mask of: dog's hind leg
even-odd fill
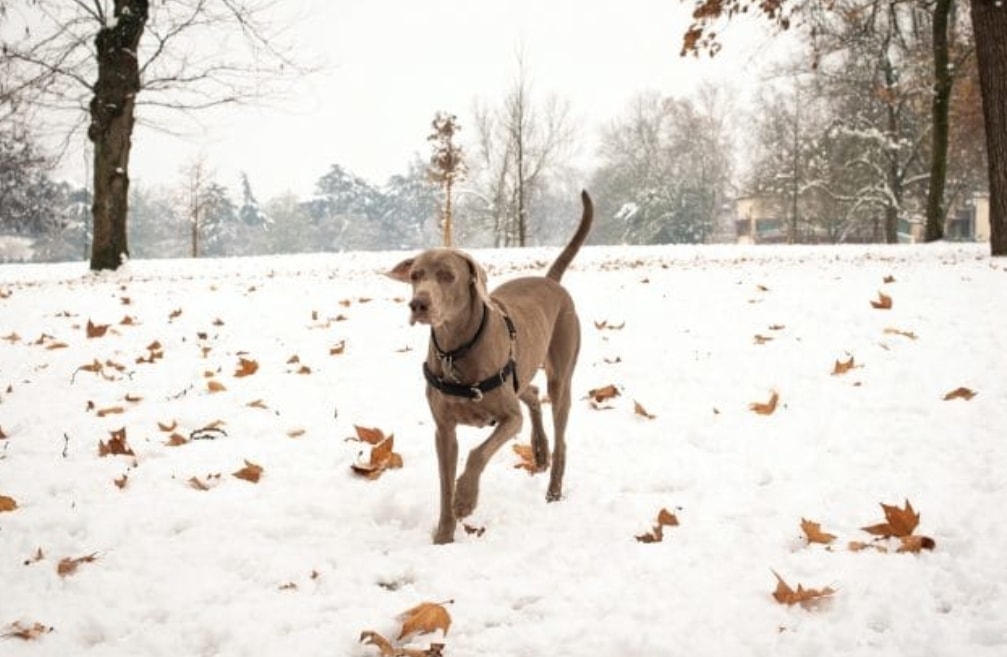
[[[549,466],[549,447],[543,424],[539,389],[533,385],[528,385],[520,396],[521,401],[527,406],[532,426],[531,443],[533,450],[536,468],[542,472]]]

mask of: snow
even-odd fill
[[[564,501],[545,503],[546,478],[519,471],[509,446],[500,451],[484,473],[480,506],[469,522],[486,530],[443,547],[430,544],[437,513],[436,457],[420,368],[427,332],[408,325],[404,286],[380,275],[404,254],[368,253],[192,261],[131,261],[119,272],[91,276],[79,265],[0,265],[0,492],[19,506],[0,515],[0,634],[16,622],[54,628],[35,640],[0,639],[3,656],[377,655],[377,648],[357,643],[363,629],[397,636],[400,613],[421,602],[450,602],[451,631],[413,639],[415,647],[444,640],[446,655],[1003,655],[1007,650],[1007,476],[1007,386],[1002,318],[1007,316],[1007,261],[988,258],[986,245],[941,245],[921,247],[587,247],[563,279],[579,304],[583,327]],[[902,505],[907,499],[922,516],[917,532],[935,539],[936,549],[916,555],[847,550],[847,542],[872,540],[861,528],[884,520],[879,503]],[[368,482],[349,471],[363,447],[347,439],[356,423],[393,433],[405,466]],[[494,281],[544,269],[557,250],[476,251]],[[831,599],[811,609],[775,603],[773,570],[795,586],[837,589]],[[183,435],[217,421],[226,434],[171,448],[157,423],[175,423]],[[637,543],[663,507],[679,516],[660,543]],[[98,444],[123,427],[136,457],[98,455]],[[833,546],[806,545],[799,528],[806,517],[839,537]],[[591,408],[586,392],[612,383],[623,392],[605,411]],[[231,477],[248,459],[265,469],[258,484]],[[97,555],[63,578],[56,571],[60,558]],[[748,410],[776,390],[781,403],[771,416]],[[234,377],[240,356],[260,363],[255,375]],[[960,385],[979,393],[969,401],[941,399]],[[136,362],[158,340],[164,356],[152,364]],[[853,356],[858,368],[833,377],[834,363]],[[103,337],[86,338],[87,322],[112,325]],[[463,431],[463,454],[487,432]],[[890,311],[871,307],[881,291],[894,299]],[[209,393],[206,371],[227,390]],[[212,484],[203,492],[187,484],[193,476]],[[99,417],[96,411],[116,406],[126,412]],[[104,374],[78,369],[99,360]],[[635,415],[634,400],[657,417]]]

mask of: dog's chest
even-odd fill
[[[445,398],[440,402],[441,406],[454,418],[456,422],[462,425],[478,427],[492,426],[498,423],[498,413],[488,404],[484,401],[478,402],[466,399]]]

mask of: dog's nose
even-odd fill
[[[429,309],[429,300],[423,297],[414,297],[409,303],[409,309],[415,314],[419,314],[426,313]]]

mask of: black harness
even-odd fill
[[[507,363],[496,373],[485,379],[473,384],[459,382],[454,369],[454,361],[462,357],[477,343],[487,325],[488,309],[484,302],[481,321],[476,333],[470,341],[449,352],[445,352],[439,345],[431,328],[431,341],[445,376],[438,376],[434,374],[427,362],[423,362],[423,372],[428,384],[445,394],[469,399],[477,402],[481,401],[485,394],[501,386],[510,376],[516,394],[519,387],[514,350],[516,338],[516,330],[510,317],[506,313],[502,314],[510,336],[510,349]]]

